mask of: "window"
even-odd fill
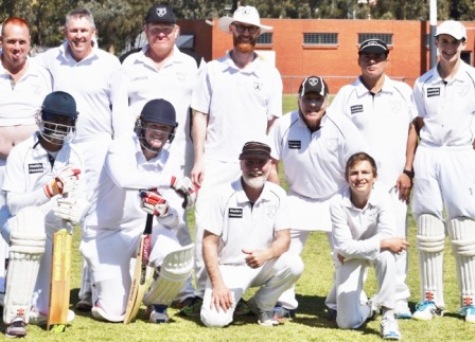
[[[336,33],[304,33],[303,38],[303,43],[306,45],[334,45],[338,44],[338,34]]]
[[[359,33],[358,36],[358,44],[360,44],[366,40],[369,39],[379,39],[386,43],[388,46],[392,45],[392,38],[393,34],[379,33]]]
[[[262,45],[272,45],[273,41],[272,40],[273,36],[272,33],[268,33],[268,32],[260,35],[257,40],[257,44]]]

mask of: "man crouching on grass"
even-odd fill
[[[239,157],[242,174],[240,178],[228,185],[218,188],[206,205],[207,215],[209,219],[206,225],[203,240],[203,256],[209,277],[200,314],[201,320],[208,327],[222,327],[231,323],[236,306],[246,290],[251,287],[261,287],[248,302],[250,310],[258,315],[258,324],[265,326],[274,326],[280,323],[274,319],[273,308],[280,294],[292,286],[299,278],[303,270],[303,263],[299,256],[286,253],[290,243],[289,227],[287,223],[288,211],[285,191],[280,186],[267,181],[270,165],[270,146],[260,142],[246,142]]]

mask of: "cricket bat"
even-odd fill
[[[128,298],[126,312],[124,318],[124,324],[128,324],[136,318],[145,293],[150,285],[152,279],[151,275],[153,274],[153,268],[148,266],[151,249],[151,236],[153,220],[153,215],[148,214],[144,231],[140,239],[135,258],[136,260],[133,278]]]
[[[64,331],[67,324],[67,318],[69,309],[70,293],[71,251],[72,253],[72,237],[68,230],[62,229],[54,234],[53,241],[52,264],[49,305],[49,311],[47,319],[47,327],[48,331],[52,327],[54,332],[60,332]]]

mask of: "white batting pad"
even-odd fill
[[[417,242],[419,255],[421,286],[421,296],[424,300],[433,301],[436,305],[444,307],[443,286],[443,255],[445,235],[445,231],[444,222],[435,216],[427,214],[419,215],[417,222],[418,228]]]
[[[29,317],[29,312],[32,302],[33,291],[36,283],[41,259],[45,251],[45,246],[46,238],[43,212],[37,207],[30,207],[20,210],[16,216],[12,221],[11,242],[9,256],[9,265],[7,275],[7,279],[3,320],[8,325],[16,316],[22,316],[27,324]]]
[[[453,219],[448,222],[447,228],[452,244],[452,248],[456,261],[456,265],[459,289],[461,296],[461,307],[475,305],[474,301],[475,293],[475,221],[469,218],[463,217],[459,217]]]
[[[143,301],[145,305],[159,304],[164,305],[170,305],[182,288],[192,271],[194,262],[193,260],[194,248],[194,244],[190,244],[168,254],[164,259],[160,269],[159,275],[145,295]]]

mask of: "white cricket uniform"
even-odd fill
[[[404,170],[406,159],[406,150],[409,126],[417,114],[412,94],[412,89],[405,83],[393,80],[387,76],[384,76],[384,82],[380,92],[373,94],[366,88],[360,78],[353,83],[345,86],[340,90],[332,101],[331,108],[334,113],[346,115],[357,126],[367,142],[369,153],[375,160],[377,165],[378,175],[376,186],[391,195],[397,224],[395,233],[399,236],[407,237],[407,205],[405,201],[400,200],[396,185],[398,178]],[[397,255],[398,269],[397,299],[402,301],[400,310],[407,309],[407,302],[410,296],[409,288],[405,283],[407,272],[407,253],[405,251]]]
[[[31,58],[27,58],[28,67],[22,77],[14,84],[9,72],[3,68],[3,66],[0,62],[0,126],[30,126],[33,132],[36,127],[36,120],[35,116],[47,94],[51,92],[51,76],[46,70],[38,65]],[[7,256],[7,246],[0,246],[0,292],[4,292],[5,263],[4,261]],[[2,227],[10,215],[5,203],[4,194],[0,192],[0,227]],[[6,160],[0,157],[0,189],[2,186],[4,177]],[[2,240],[0,244],[5,245]],[[0,52],[0,59],[3,57]],[[0,142],[3,140],[0,136]]]
[[[159,70],[151,59],[144,54],[149,48],[148,44],[139,52],[130,55],[123,61],[123,68],[126,75],[130,117],[134,120],[139,116],[144,105],[151,99],[162,98],[170,102],[175,108],[178,125],[173,142],[170,146],[170,162],[180,167],[178,176],[189,176],[193,162],[193,147],[191,139],[191,113],[190,108],[192,92],[196,85],[198,76],[198,68],[195,60],[188,55],[183,53],[175,46],[171,57],[166,60]]]
[[[245,261],[246,255],[241,251],[245,249],[252,250],[267,249],[272,243],[277,231],[288,229],[288,209],[285,191],[280,186],[267,181],[258,200],[252,206],[242,187],[241,178],[216,190],[214,196],[206,204],[208,219],[205,224],[205,230],[220,237],[218,244],[218,255],[219,269],[224,282],[233,295],[233,307],[225,312],[211,307],[212,290],[211,281],[207,283],[201,311],[201,321],[208,326],[225,326],[232,322],[233,314],[236,306],[246,290],[251,287],[261,287],[254,296],[255,302],[261,310],[272,311],[277,299],[282,292],[292,286],[299,277],[303,270],[303,263],[298,255],[286,253],[275,259],[269,261],[257,269],[250,268]]]
[[[280,118],[275,124],[271,133],[271,158],[282,161],[285,177],[289,187],[289,216],[292,238],[290,251],[298,255],[302,252],[303,247],[310,231],[320,230],[329,233],[331,229],[331,222],[329,208],[331,198],[347,184],[345,180],[345,170],[346,162],[351,155],[366,149],[363,138],[351,121],[340,115],[333,115],[328,112],[322,119],[320,129],[312,133],[296,110]],[[293,288],[285,292],[279,299],[279,304],[289,309],[295,309],[298,305]],[[311,212],[312,219],[308,220]]]
[[[197,289],[196,295],[202,297],[206,279],[201,250],[201,242],[204,230],[202,223],[206,224],[208,214],[206,210],[202,210],[203,203],[207,201],[213,192],[213,188],[230,183],[239,177],[241,173],[239,162],[239,155],[245,143],[249,141],[261,141],[266,138],[268,121],[282,115],[282,95],[283,85],[279,71],[258,57],[251,63],[242,69],[236,66],[228,53],[221,58],[211,61],[202,67],[197,86],[193,92],[191,106],[195,110],[208,115],[208,121],[204,151],[204,161],[205,173],[195,206],[195,216],[196,234],[195,238]]]
[[[475,96],[475,69],[462,61],[454,78],[446,82],[440,76],[436,67],[419,77],[414,86],[414,96],[419,115],[425,121],[420,133],[420,142],[416,154],[414,164],[415,178],[413,206],[413,211],[416,216],[423,214],[430,214],[442,219],[444,208],[449,219],[462,216],[475,219],[475,151],[472,144],[475,138],[475,104],[473,100]]]
[[[11,214],[15,215],[20,209],[32,206],[39,206],[45,214],[45,225],[47,237],[45,252],[41,261],[38,279],[36,281],[35,293],[32,304],[41,314],[47,314],[49,309],[49,297],[51,270],[52,238],[55,232],[64,227],[62,220],[54,215],[53,210],[57,204],[57,196],[50,199],[45,195],[44,186],[52,181],[59,171],[69,165],[83,171],[83,160],[73,146],[65,144],[57,154],[52,166],[48,152],[39,144],[37,133],[33,136],[14,147],[8,157],[4,183],[2,189],[6,194],[8,208]],[[82,187],[86,191],[85,178],[79,178],[83,180]],[[10,231],[3,231],[2,235],[9,237]]]
[[[59,47],[51,49],[39,55],[35,59],[51,73],[53,78],[53,90],[65,91],[73,96],[76,102],[79,114],[76,125],[76,134],[74,142],[84,159],[86,170],[88,186],[91,191],[95,189],[111,138],[129,134],[133,127],[127,117],[127,100],[121,66],[118,58],[98,48],[94,47],[90,55],[77,62],[70,53],[68,42],[64,41]]]
[[[337,323],[340,328],[351,329],[360,327],[366,320],[370,312],[367,305],[362,305],[360,299],[363,288],[365,271],[367,267],[371,266],[375,268],[379,289],[378,293],[372,298],[372,307],[378,309],[384,306],[389,309],[395,308],[396,273],[396,261],[395,256],[391,251],[380,251],[380,240],[394,236],[395,219],[393,213],[391,197],[386,193],[376,189],[372,190],[367,205],[362,209],[356,208],[352,203],[350,197],[350,189],[347,188],[333,198],[330,208],[333,226],[334,254],[334,259],[336,266],[337,314]],[[338,258],[338,254],[345,258],[342,264]]]
[[[168,182],[163,183],[162,172],[166,173],[166,165],[169,154],[165,149],[157,157],[147,161],[143,155],[140,143],[136,135],[132,134],[115,140],[111,143],[104,167],[100,178],[98,190],[93,194],[92,209],[86,219],[86,229],[83,234],[80,250],[88,264],[91,273],[93,286],[93,304],[101,307],[111,316],[122,316],[125,312],[129,290],[131,284],[130,261],[134,254],[145,226],[147,214],[142,210],[139,190],[157,188],[163,197],[168,200],[173,213],[171,217],[162,219],[154,218],[152,238],[153,247],[150,258],[151,264],[155,267],[159,266],[166,255],[180,247],[176,235],[176,230],[171,230],[181,224],[181,218],[173,208],[181,205],[181,199],[169,186]],[[169,182],[170,176],[165,177]],[[167,184],[163,188],[159,186]],[[173,222],[168,226],[169,221]]]
[[[133,120],[132,125],[140,114],[144,105],[152,99],[162,98],[172,103],[176,112],[176,120],[178,124],[172,144],[168,146],[170,150],[170,159],[167,164],[176,166],[175,176],[179,178],[190,175],[193,164],[193,145],[191,139],[191,111],[190,107],[192,92],[196,85],[198,76],[198,69],[196,61],[188,55],[183,53],[175,46],[171,57],[166,60],[158,70],[153,60],[145,55],[149,47],[148,43],[139,52],[129,55],[122,64],[126,76],[129,107],[129,117]],[[192,240],[188,229],[180,229],[178,236],[183,246],[190,244]],[[186,212],[180,205],[177,209],[184,217],[183,221],[186,225]]]

